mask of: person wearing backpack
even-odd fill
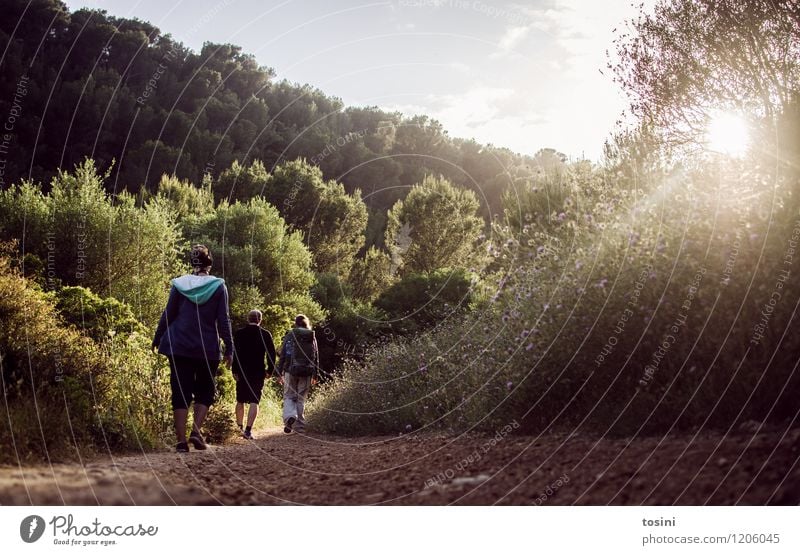
[[[318,345],[309,320],[305,315],[300,314],[295,318],[294,327],[283,338],[278,368],[278,373],[283,379],[284,394],[283,403],[283,410],[284,432],[288,434],[293,431],[301,433],[305,430],[304,407],[310,386],[318,368],[319,360]]]

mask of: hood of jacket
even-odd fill
[[[310,329],[298,327],[296,327],[292,329],[293,333],[298,336],[309,335],[314,335],[314,331]]]
[[[199,276],[190,274],[178,277],[171,281],[172,285],[183,295],[188,299],[196,304],[201,305],[207,302],[221,285],[224,283],[224,279],[213,276]]]

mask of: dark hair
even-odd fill
[[[304,314],[298,314],[295,319],[295,326],[304,328],[308,329],[312,328],[309,320]]]
[[[210,268],[213,262],[213,259],[207,247],[203,245],[197,244],[192,247],[190,254],[190,262],[193,268],[195,269]]]

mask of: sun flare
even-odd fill
[[[741,116],[737,114],[729,112],[723,112],[710,119],[707,131],[707,146],[712,151],[734,156],[738,156],[744,154],[750,143],[750,135],[748,126],[746,120]]]

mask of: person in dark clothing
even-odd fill
[[[178,452],[189,452],[186,431],[189,405],[194,402],[193,426],[189,439],[196,449],[203,450],[207,448],[201,429],[209,408],[213,404],[216,390],[215,380],[221,356],[220,336],[225,346],[223,360],[229,367],[232,360],[233,345],[229,312],[228,293],[223,279],[209,275],[213,260],[207,248],[202,245],[194,245],[189,256],[194,273],[173,279],[168,301],[158,325],[152,345],[159,353],[168,356],[171,370],[170,377],[173,410]]]
[[[274,371],[276,354],[273,339],[270,332],[261,327],[262,313],[257,310],[252,310],[248,315],[248,325],[234,332],[234,362],[232,370],[236,385],[236,406],[235,413],[238,426],[242,431],[244,414],[244,404],[249,404],[247,424],[243,431],[243,438],[252,439],[252,428],[258,413],[258,405],[260,401],[265,381]]]

